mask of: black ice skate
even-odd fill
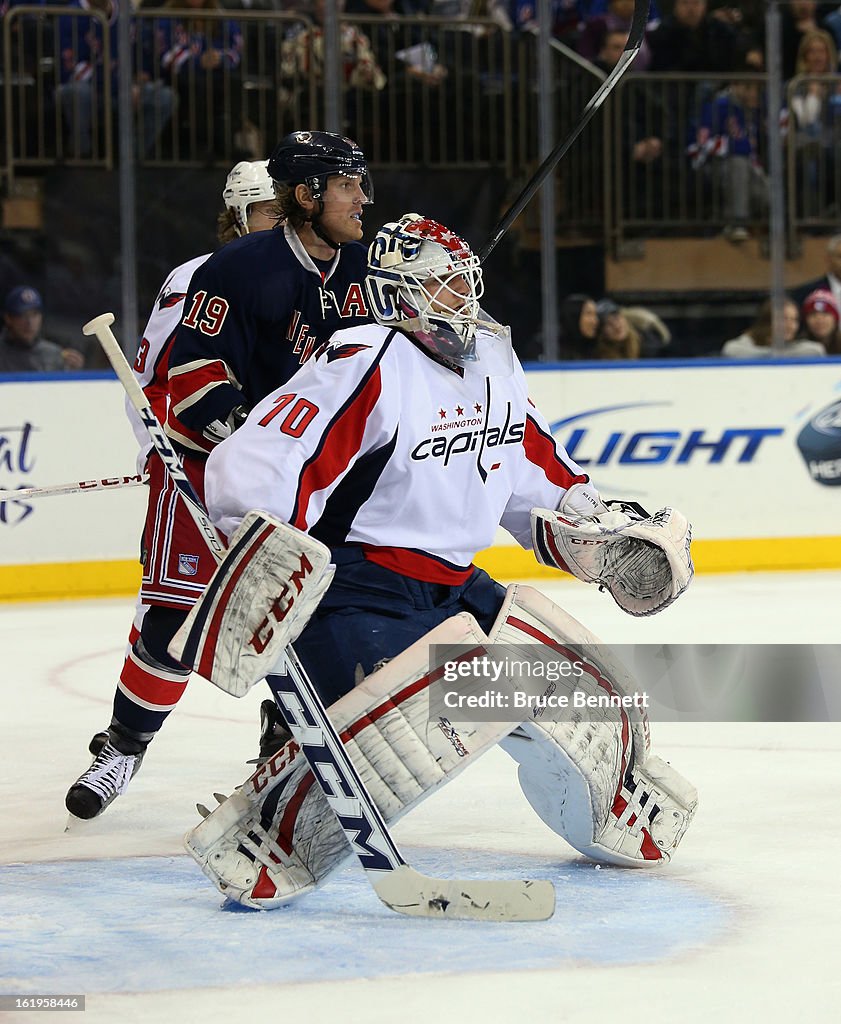
[[[65,807],[75,817],[87,820],[98,816],[118,796],[125,792],[131,780],[140,768],[148,741],[139,741],[111,730],[96,734],[89,743],[89,749],[95,756],[93,763],[70,788],[65,799]]]
[[[247,763],[263,764],[287,743],[292,737],[274,700],[268,699],[262,702],[260,708],[260,718],[261,728],[259,744],[259,757]]]

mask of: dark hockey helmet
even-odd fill
[[[353,140],[330,132],[318,131],[298,131],[290,134],[280,141],[269,159],[268,172],[274,181],[292,186],[305,183],[315,200],[322,199],[329,177],[340,174],[360,177],[360,184],[368,203],[373,203],[373,188],[364,154]]]

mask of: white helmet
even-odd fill
[[[475,359],[475,337],[479,312],[479,299],[483,292],[482,271],[478,259],[465,241],[440,223],[416,214],[406,214],[399,221],[385,224],[378,232],[369,249],[366,285],[375,319],[381,324],[400,328],[410,333],[435,355],[460,363]],[[458,308],[450,308],[447,299],[458,295]],[[458,288],[449,287],[459,277],[465,282]]]
[[[240,236],[248,233],[247,219],[249,207],[256,202],[275,200],[274,183],[267,171],[268,160],[261,161],[242,161],[236,164],[228,175],[222,197],[226,207],[234,212],[237,226]]]

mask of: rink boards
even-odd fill
[[[667,503],[682,509],[694,524],[694,556],[699,571],[841,568],[841,359],[723,363],[717,360],[629,364],[566,364],[528,369],[530,396],[551,424],[553,435],[589,474],[605,496],[635,498],[652,510]],[[133,592],[139,582],[138,545],[145,504],[145,487],[115,487],[110,491],[0,502],[0,600]],[[125,417],[121,385],[105,373],[0,379],[0,490],[127,476],[135,472],[136,441]],[[495,545],[476,560],[496,576],[520,577],[540,574],[532,558],[500,530]]]

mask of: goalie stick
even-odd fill
[[[489,921],[546,920],[554,913],[554,887],[550,881],[470,880],[444,880],[425,876],[408,865],[394,843],[384,819],[364,785],[321,700],[291,647],[287,647],[282,658],[287,672],[280,683],[281,710],[316,779],[377,896],[389,909],[411,916]],[[85,336],[95,335],[148,431],[154,445],[194,519],[219,561],[225,548],[155,415],[110,328],[115,316],[106,312],[88,322],[82,329]]]
[[[543,182],[569,150],[612,91],[636,56],[642,44],[648,19],[650,0],[635,0],[631,26],[627,43],[616,65],[591,98],[571,132],[559,143],[544,160],[508,210],[493,229],[490,236],[478,253],[480,263],[484,263],[504,234],[524,209]]]
[[[119,476],[40,487],[34,487],[4,490],[0,490],[0,502],[15,500],[23,500],[42,497],[80,493],[87,493],[92,491],[111,490],[119,488],[136,486],[148,483],[148,476],[139,474]]]

